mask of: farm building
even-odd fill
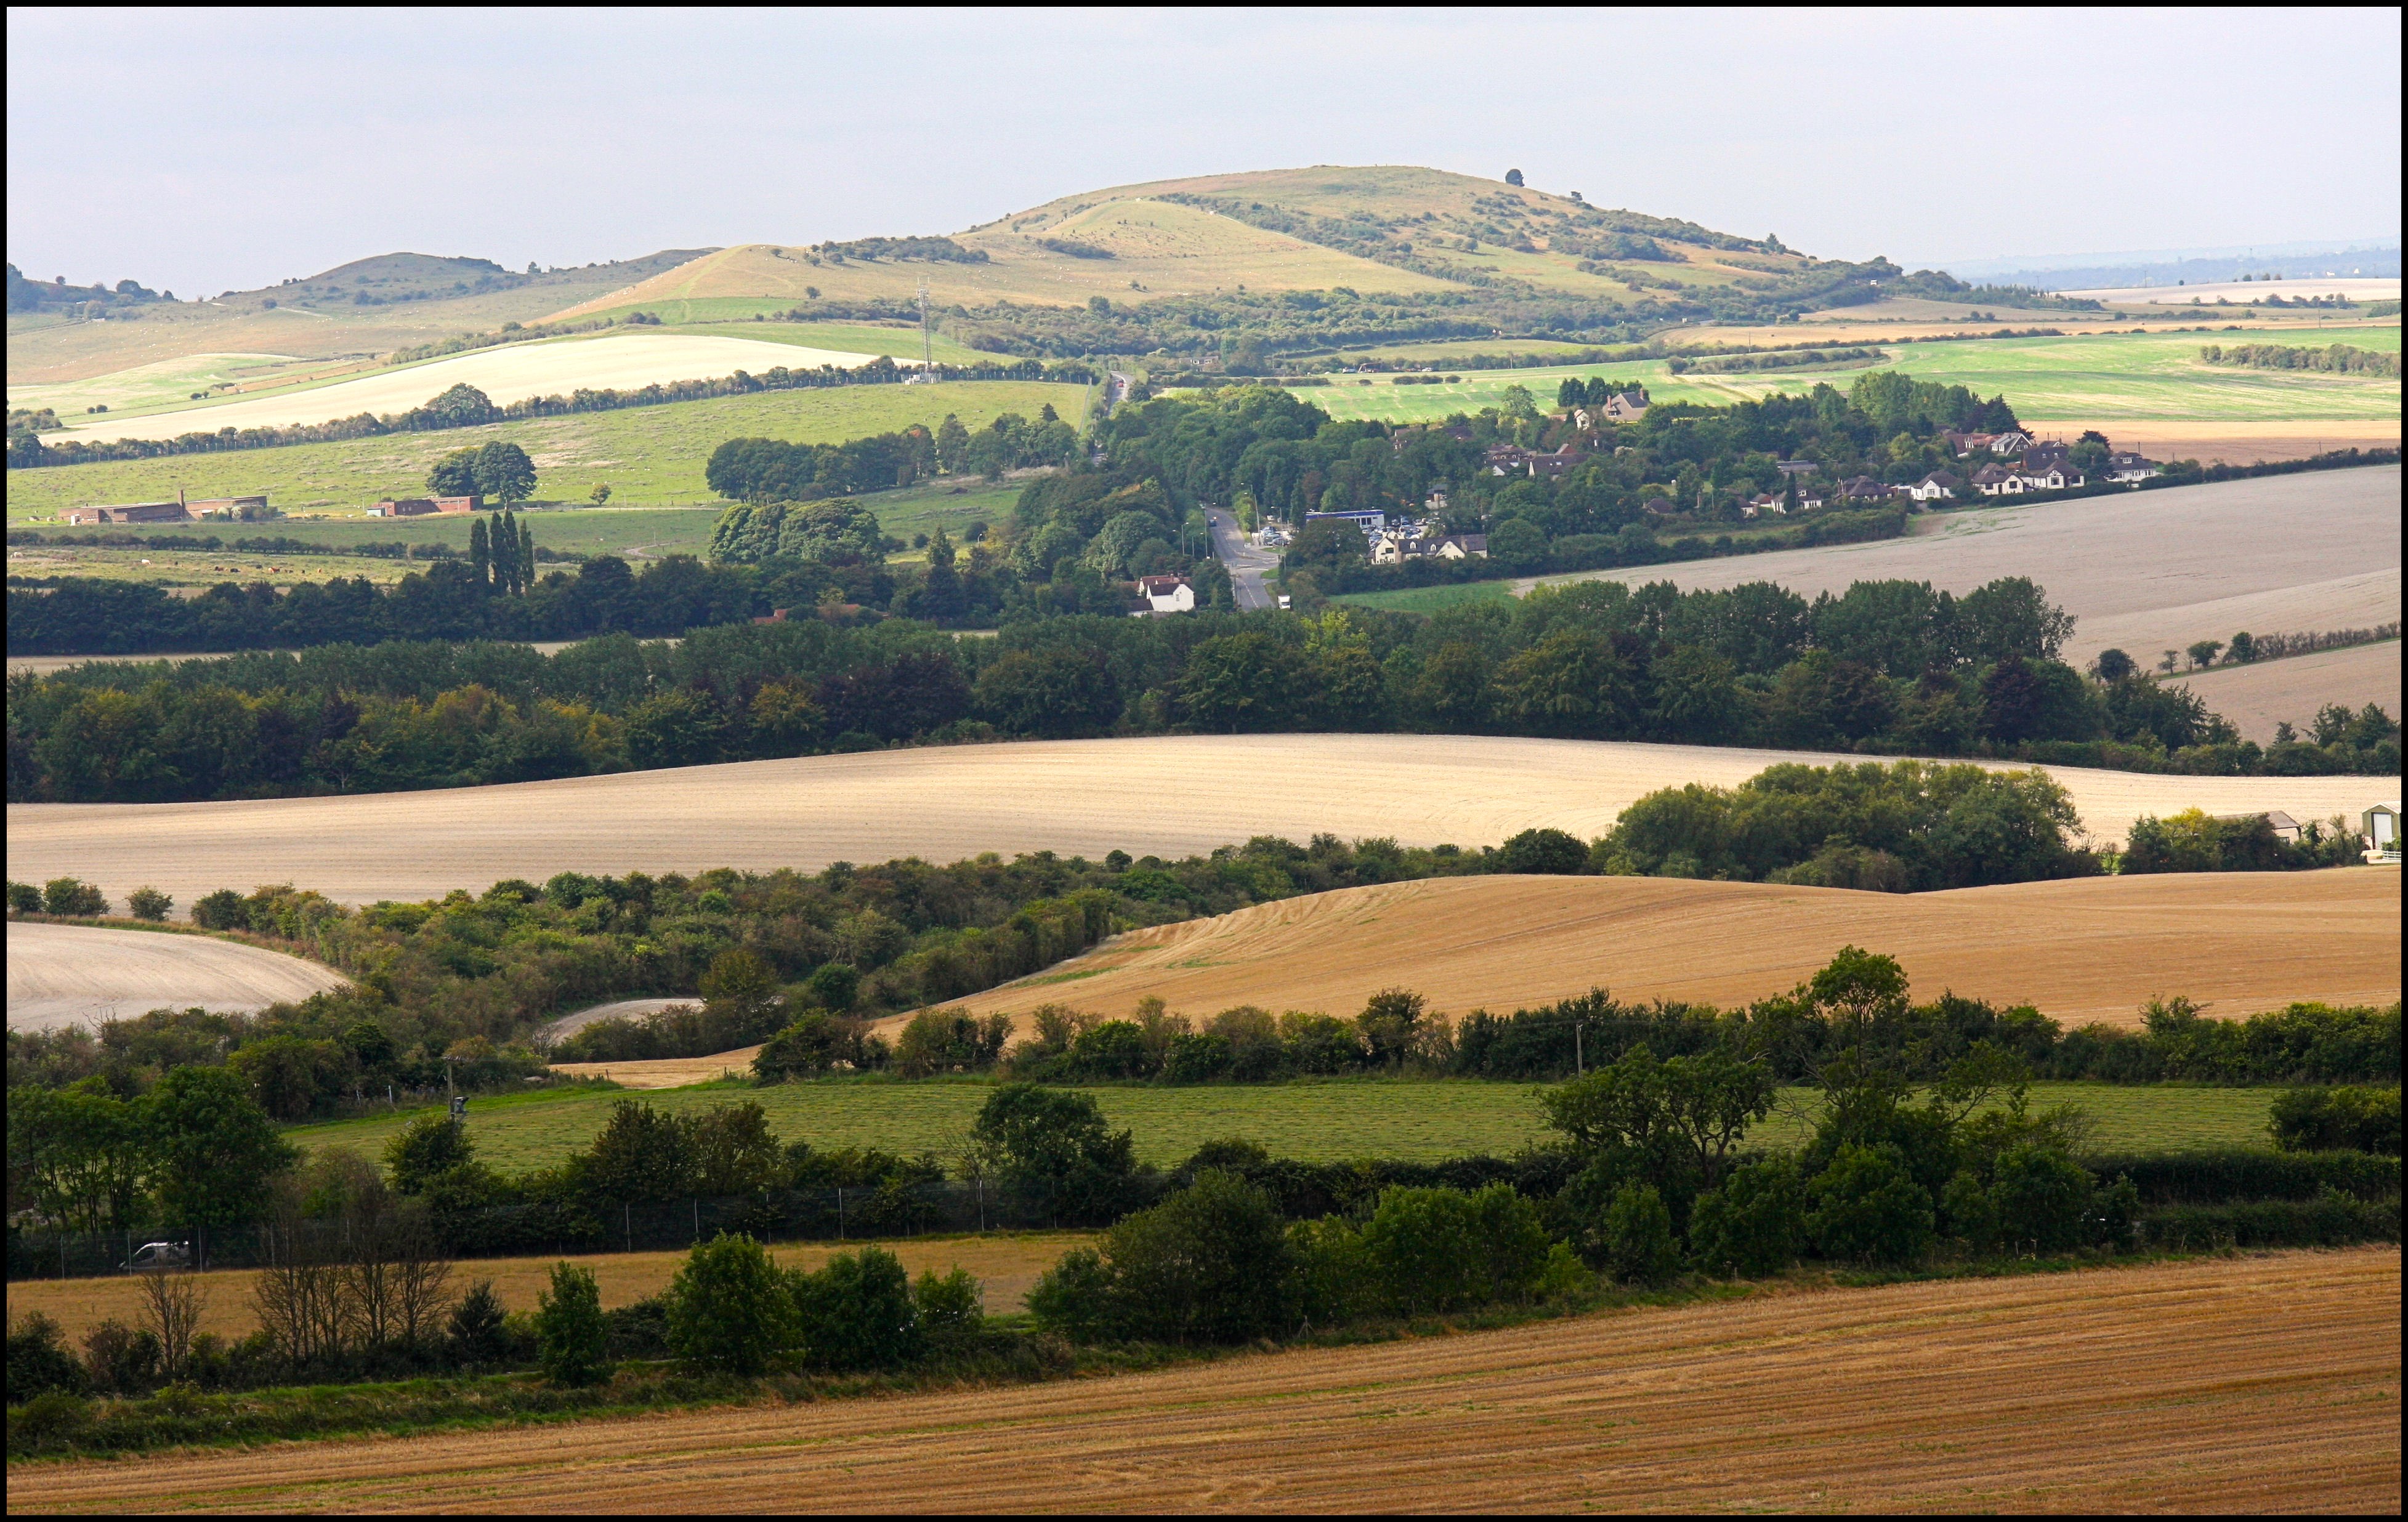
[[[367,517],[394,518],[440,514],[464,514],[478,511],[481,506],[481,497],[475,495],[424,499],[387,499],[373,505],[367,509]]]
[[[123,524],[177,521],[189,521],[191,516],[184,502],[179,501],[122,505],[91,505],[68,509],[64,519],[69,525]]]
[[[2381,860],[2399,861],[2401,855],[2400,805],[2394,802],[2374,804],[2361,813],[2361,834],[2367,847],[2366,856],[2370,861]]]

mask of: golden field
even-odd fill
[[[1369,1346],[1242,1356],[1207,1366],[1070,1384],[725,1410],[508,1430],[11,1468],[11,1511],[310,1510],[537,1512],[1381,1511],[2397,1512],[2401,1504],[2400,1249],[2266,1255],[2017,1278],[1786,1292]]]
[[[835,860],[867,863],[910,855],[943,863],[986,851],[1183,856],[1270,832],[1302,842],[1317,832],[1483,846],[1540,825],[1596,837],[1638,796],[1687,782],[1731,787],[1776,763],[1862,761],[1808,752],[1496,737],[1378,734],[1154,737],[910,748],[420,792],[164,804],[13,804],[7,806],[7,876],[36,883],[69,874],[99,884],[113,900],[148,882],[187,903],[218,888],[289,882],[348,903],[424,898],[514,877],[538,882],[564,869],[604,874],[819,868]],[[2120,840],[2135,818],[2197,806],[2219,814],[2281,809],[2302,820],[2358,811],[2397,791],[2391,779],[2347,777],[2213,777],[2047,768],[2069,790],[2086,829],[2100,841]]]
[[[1426,880],[1338,890],[1132,932],[1041,974],[959,1001],[970,1012],[1020,1014],[1054,1003],[1118,1018],[1149,995],[1196,1018],[1242,1004],[1352,1016],[1375,990],[1399,987],[1424,994],[1433,1011],[1505,1013],[1604,987],[1627,1003],[1663,999],[1733,1007],[1794,988],[1847,944],[1898,957],[1921,1001],[1948,991],[2005,1005],[2030,1003],[2070,1029],[2096,1022],[2138,1028],[2141,1003],[2156,996],[2186,995],[2231,1018],[2305,1001],[2386,1004],[2401,998],[2401,875],[2395,867],[2355,867],[2316,872],[2104,877],[1900,895],[1816,888],[1633,877],[1487,876]],[[735,1052],[707,1061],[742,1068]]]

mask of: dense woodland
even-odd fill
[[[1340,731],[1495,733],[2018,758],[2135,769],[2390,775],[2398,768],[2399,726],[2379,709],[2322,711],[2308,733],[2265,747],[2240,739],[2191,692],[2128,668],[2109,681],[2056,659],[2071,622],[2027,580],[2008,577],[1959,599],[1915,582],[1863,583],[1811,601],[1769,583],[1685,595],[1668,584],[1584,583],[1422,616],[1333,607],[1314,617],[1221,614],[1131,620],[1098,571],[1058,569],[1031,601],[1086,596],[1112,612],[1011,619],[996,639],[969,640],[905,618],[858,627],[811,617],[699,629],[675,647],[614,633],[547,657],[520,644],[404,642],[150,665],[103,663],[11,678],[7,717],[11,800],[165,801],[458,786],[935,742],[1189,732]],[[688,596],[742,598],[757,571],[668,561],[643,578],[686,576]],[[1140,484],[1086,504],[1101,547],[1154,490]],[[1000,576],[975,548],[953,594],[984,598]],[[842,585],[835,570],[807,561],[783,582],[801,593]],[[463,604],[535,600],[556,577],[518,600],[470,588],[466,566],[455,574]],[[557,592],[566,599],[589,591],[604,560]]]

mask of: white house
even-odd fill
[[[1957,488],[1964,483],[1949,472],[1933,472],[1905,488],[1906,494],[1920,503],[1954,498]]]
[[[1152,576],[1139,578],[1137,585],[1140,599],[1131,608],[1132,617],[1146,617],[1194,611],[1196,601],[1192,586],[1185,578],[1174,576]]]
[[[2114,452],[2110,455],[2105,475],[2107,481],[2122,484],[2134,484],[2152,477],[2159,473],[2158,467],[2137,453],[2131,452]]]

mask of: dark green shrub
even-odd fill
[[[2183,1251],[2228,1246],[2251,1247],[2337,1246],[2367,1242],[2400,1241],[2399,1200],[2365,1202],[2329,1191],[2317,1199],[2303,1201],[2263,1201],[2214,1205],[2181,1205],[2152,1212],[2141,1223],[2141,1236],[2151,1245]]]
[[[2039,1252],[2058,1252],[2080,1243],[2095,1184],[2091,1174],[2059,1152],[2047,1147],[2025,1146],[2010,1150],[2000,1157],[1989,1191],[1993,1230],[2010,1247],[2028,1243]]]
[[[1289,1231],[1290,1249],[1296,1263],[1298,1313],[1306,1323],[1323,1326],[1340,1325],[1371,1312],[1377,1302],[1377,1276],[1360,1231],[1341,1217],[1332,1216],[1297,1222]]]
[[[41,1312],[31,1312],[14,1321],[7,1331],[7,1403],[15,1406],[53,1391],[79,1395],[88,1386],[83,1365],[64,1347],[58,1323]]]
[[[452,1359],[463,1366],[470,1369],[494,1366],[505,1358],[509,1346],[505,1310],[490,1280],[480,1280],[473,1284],[453,1307],[447,1323],[448,1344]]]
[[[2141,1155],[2117,1154],[2091,1158],[2088,1164],[2101,1176],[2119,1174],[2131,1178],[2144,1205],[2209,1204],[2255,1200],[2315,1198],[2326,1187],[2365,1200],[2397,1197],[2401,1191],[2401,1159],[2360,1152],[2288,1153],[2252,1148],[2229,1148],[2209,1151]]]
[[[913,1296],[922,1330],[931,1348],[942,1352],[954,1351],[976,1341],[984,1327],[982,1287],[976,1277],[957,1266],[941,1277],[932,1270],[924,1272],[914,1285]]]
[[[908,1273],[891,1252],[868,1246],[854,1252],[836,1254],[818,1273],[793,1275],[789,1280],[806,1358],[814,1367],[840,1371],[900,1368],[919,1358],[924,1343]]]
[[[30,884],[11,881],[6,884],[7,911],[12,917],[42,913],[42,899],[40,889]]]
[[[666,1333],[670,1349],[690,1363],[745,1376],[758,1375],[793,1351],[800,1338],[795,1294],[760,1245],[749,1236],[722,1234],[695,1247],[668,1288]]]
[[[234,889],[226,889],[211,892],[195,902],[192,917],[195,925],[208,930],[240,930],[249,928],[248,903],[245,896]]]
[[[149,886],[135,889],[128,896],[127,903],[129,915],[138,919],[155,922],[164,921],[172,910],[174,900],[169,896]]]
[[[1781,1273],[1795,1260],[1802,1244],[1807,1210],[1805,1192],[1795,1159],[1783,1155],[1745,1165],[1734,1171],[1721,1188],[1701,1194],[1693,1205],[1690,1226],[1691,1258],[1702,1272],[1725,1276],[1756,1277]]]
[[[536,1320],[539,1361],[547,1378],[556,1385],[589,1386],[608,1376],[607,1348],[608,1331],[599,1304],[598,1288],[591,1272],[563,1261],[551,1270],[550,1288],[539,1296],[539,1307]]]
[[[1201,1083],[1226,1076],[1233,1063],[1233,1045],[1226,1035],[1191,1033],[1174,1036],[1168,1044],[1162,1076],[1171,1083]]]
[[[1628,1184],[1616,1193],[1606,1214],[1601,1233],[1608,1269],[1619,1282],[1651,1286],[1669,1281],[1679,1271],[1680,1256],[1670,1210],[1653,1184]]]
[[[2401,1151],[2401,1099],[2398,1088],[2337,1087],[2287,1089],[2272,1105],[2270,1127],[2276,1145],[2286,1152],[2352,1150],[2398,1157]]]
[[[1911,1263],[1928,1251],[1936,1230],[1931,1196],[1914,1181],[1895,1147],[1842,1146],[1809,1187],[1815,1207],[1809,1218],[1809,1230],[1824,1257],[1886,1264]]]
[[[982,1104],[973,1132],[1001,1159],[1004,1181],[1026,1204],[1060,1221],[1105,1223],[1118,1216],[1135,1198],[1136,1163],[1130,1133],[1111,1131],[1092,1097],[1026,1083],[999,1085]]]
[[[387,1144],[385,1157],[395,1191],[405,1195],[418,1195],[434,1179],[473,1160],[473,1146],[464,1127],[446,1115],[424,1115],[410,1122]]]
[[[109,907],[98,888],[73,877],[61,877],[48,881],[42,890],[44,912],[51,916],[86,917],[106,916]]]
[[[130,1329],[110,1318],[87,1332],[84,1342],[84,1364],[91,1387],[96,1391],[130,1396],[147,1392],[158,1383],[161,1359],[160,1341],[149,1330]]]
[[[1050,1269],[1040,1274],[1024,1302],[1039,1330],[1054,1332],[1076,1342],[1106,1341],[1121,1335],[1114,1277],[1099,1253],[1091,1247],[1072,1248]]]
[[[1383,1190],[1360,1234],[1380,1302],[1407,1313],[1451,1310],[1527,1296],[1542,1275],[1549,1244],[1535,1206],[1500,1182],[1471,1192],[1447,1188],[1399,1188]]]
[[[756,1055],[752,1066],[756,1079],[765,1084],[781,1082],[791,1078],[815,1076],[831,1069],[839,1060],[849,1060],[854,1043],[849,1031],[823,1011],[808,1011],[767,1040]]]
[[[1285,1223],[1270,1195],[1230,1172],[1208,1170],[1157,1205],[1126,1217],[1106,1231],[1101,1246],[1121,1308],[1117,1319],[1125,1335],[1172,1342],[1238,1343],[1284,1330],[1292,1324],[1295,1287]]]

